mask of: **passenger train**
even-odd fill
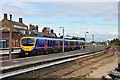
[[[21,49],[20,56],[27,56],[41,54],[45,54],[57,52],[61,52],[62,51],[63,43],[63,39],[53,38],[39,37],[23,37],[20,41],[20,45]],[[64,39],[64,50],[67,51],[80,49],[85,48],[85,41],[81,40],[72,40]]]

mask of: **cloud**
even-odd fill
[[[95,41],[105,41],[109,39],[117,38],[118,37],[118,33],[117,30],[111,30],[113,29],[109,30],[105,30],[95,29],[89,28],[86,30],[87,29],[77,30],[65,30],[65,37],[67,35],[72,36],[81,37],[85,37],[85,32],[88,31],[89,33],[87,35],[87,42],[92,41],[92,35],[96,36],[95,37]],[[60,33],[62,33],[61,31]]]
[[[118,2],[120,0],[100,0],[102,1],[98,0],[11,0],[8,2]],[[4,0],[4,2],[7,1],[9,0]]]
[[[62,22],[69,22],[65,24],[67,24],[76,23],[74,24],[80,23],[80,24],[82,23],[86,25],[87,26],[92,24],[93,25],[100,25],[104,27],[103,25],[108,26],[114,26],[114,24],[117,24],[112,22],[117,20],[118,10],[117,6],[118,8],[117,2],[50,2],[52,3],[46,2],[37,2],[39,3],[33,2],[28,2],[30,1],[26,2],[18,2],[20,3],[14,2],[6,2],[2,3],[2,15],[3,17],[3,13],[10,13],[16,16],[22,16],[28,19],[32,19],[33,16],[35,21],[36,19],[36,22],[40,22],[40,24],[42,23],[47,24],[51,24],[56,25],[54,24],[58,22],[54,20],[47,20],[47,18],[52,17],[64,17],[64,18],[59,20],[60,21],[61,21],[61,24],[57,23],[60,25],[62,24]],[[114,29],[102,30],[91,28],[87,28],[89,29],[77,30],[73,32],[72,32],[73,30],[69,31],[71,30],[66,31],[65,35],[66,34],[78,36],[84,36],[84,33],[87,31],[89,31],[91,35],[92,34],[98,35],[102,37],[107,34],[105,33],[108,32],[108,35],[112,37],[109,38],[116,36],[117,34],[117,30]],[[88,23],[91,21],[86,21],[88,20],[83,18],[86,17],[102,17],[102,21],[98,23],[94,22],[92,23]],[[41,21],[39,21],[37,20],[40,20],[39,17],[45,18],[46,17],[47,17],[46,20],[42,21],[42,18]],[[65,18],[67,17],[72,17],[71,20],[66,20]],[[75,17],[82,17],[79,19],[75,19]],[[1,19],[1,15],[0,17]],[[31,23],[30,21],[29,23]],[[115,27],[117,27],[116,25]]]
[[[39,3],[33,2],[18,2],[20,3],[14,2],[8,2],[10,3],[4,2],[2,5],[2,14],[6,13],[10,13],[17,16],[32,17],[37,17],[35,18],[44,17],[58,16],[69,17],[81,17],[81,19],[80,20],[72,21],[70,22],[72,23],[89,24],[83,17],[93,16],[94,17],[101,17],[104,19],[102,20],[106,22],[106,25],[112,25],[111,21],[115,20],[117,21],[118,8],[116,7],[118,7],[116,2],[71,2],[73,3],[69,2],[50,2],[52,3],[46,2],[37,2]],[[100,23],[98,24],[94,24],[97,25],[104,25],[104,23]],[[51,22],[49,22],[47,21],[43,23],[47,23],[46,22],[48,23],[55,23],[50,21]]]
[[[86,31],[90,32],[87,34],[87,41],[92,41],[92,35],[96,36],[95,37],[95,41],[105,41],[109,39],[117,38],[118,36],[118,32],[119,31],[115,30],[110,29],[112,30],[107,30],[93,29],[89,28],[86,30],[82,30],[78,32],[79,31],[75,31],[73,34],[76,36],[80,37],[84,37],[85,35],[85,31]],[[78,34],[75,34],[76,33]]]
[[[87,28],[89,29],[85,30],[89,32],[89,34],[92,34],[105,35],[107,34],[115,36],[118,35],[118,31],[115,27],[114,29],[111,28],[107,29],[103,29],[95,28],[97,29],[93,28]]]
[[[28,17],[37,15],[42,14],[44,14],[37,11],[39,10],[31,9],[30,9],[28,4],[24,3],[3,3],[2,6],[2,12],[5,13],[11,13],[11,14],[19,16],[19,15],[22,16],[28,16]]]
[[[106,3],[100,2],[101,3],[97,2],[92,2],[94,3],[87,2],[84,2],[80,3],[67,3],[69,4],[65,3],[58,3],[57,5],[61,6],[61,8],[57,8],[59,9],[55,12],[58,12],[54,14],[56,15],[69,16],[117,16],[117,3],[113,3],[105,2]],[[53,5],[55,5],[54,3]]]
[[[39,2],[41,3],[37,3],[31,2],[33,3],[28,3],[20,2],[22,3],[17,4],[19,3],[4,3],[2,7],[3,7],[3,11],[6,10],[4,11],[9,11],[10,13],[10,11],[15,13],[20,12],[26,15],[30,15],[31,17],[31,15],[35,16],[33,15],[44,16],[117,16],[117,3],[106,2],[102,3],[104,2],[92,2],[94,3],[89,2],[85,2],[75,3],[77,2],[72,3],[68,2],[69,3],[43,3]],[[33,6],[29,7],[30,5],[34,5],[32,6],[36,5],[40,7],[36,9],[29,9]],[[41,10],[45,8],[46,8],[50,9],[49,11],[47,10]],[[51,9],[49,8],[50,6],[51,8]],[[45,5],[43,6],[40,5]],[[52,6],[54,7],[51,7]]]

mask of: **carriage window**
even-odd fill
[[[74,42],[72,42],[72,45],[74,45]]]
[[[79,45],[78,41],[77,44],[78,45]]]
[[[22,39],[22,42],[21,42],[23,46],[33,46],[35,44],[35,40],[32,38],[26,38]]]
[[[52,44],[52,40],[48,40],[48,46],[51,46]]]
[[[44,44],[47,44],[47,40],[45,38]]]
[[[85,45],[85,43],[83,42],[81,42],[81,45]]]
[[[69,42],[65,41],[65,45],[68,45],[68,43]]]
[[[55,39],[54,41],[53,39],[53,45],[57,44],[56,43]]]
[[[70,42],[70,45],[73,45],[73,42]]]

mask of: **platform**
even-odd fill
[[[98,51],[100,51],[104,50],[110,46],[100,46],[98,47],[94,47],[86,49],[73,51],[61,53],[50,54],[46,55],[33,56],[33,57],[20,58],[9,61],[9,60],[1,62],[0,63],[1,67],[0,68],[0,72],[2,70],[18,67],[28,65],[42,62],[49,61],[57,59],[69,57],[81,55],[85,54],[94,53]]]
[[[0,50],[0,56],[3,55],[8,55],[9,54],[9,50]],[[21,49],[16,49],[18,50],[13,50],[15,51],[11,52],[12,54],[17,53],[19,53]]]
[[[0,62],[6,60],[10,59],[9,58],[9,49],[7,48],[3,48],[5,49],[0,49]],[[19,54],[21,50],[20,48],[14,48],[14,50],[15,51],[11,52],[13,60],[14,59],[15,59],[19,57]]]

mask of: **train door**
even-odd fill
[[[53,40],[53,46],[52,44],[53,49],[57,48],[54,46],[56,46],[56,42],[57,41]]]
[[[58,49],[60,49],[60,40],[58,40]]]
[[[74,50],[74,43],[75,42],[71,41],[72,46],[72,50]]]
[[[60,47],[62,50],[63,45],[63,41],[61,39],[60,43]]]
[[[52,48],[52,40],[48,40],[48,47],[49,49]]]
[[[70,41],[68,41],[68,47],[70,50]]]
[[[44,43],[45,50],[47,50],[48,46],[47,45],[47,40],[45,38]]]

